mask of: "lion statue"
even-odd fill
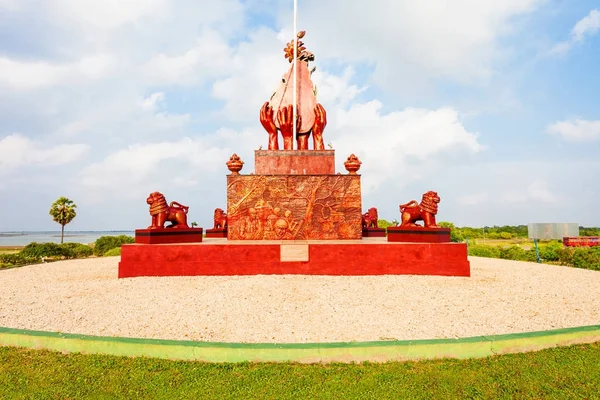
[[[373,207],[369,208],[368,212],[363,214],[362,217],[362,227],[363,229],[374,228],[379,228],[378,225],[378,213],[377,208]]]
[[[168,205],[163,194],[159,192],[154,192],[149,195],[146,202],[150,205],[149,211],[152,218],[152,225],[147,229],[162,229],[167,221],[172,223],[165,228],[188,228],[187,220],[188,207],[174,201],[169,204]]]
[[[222,209],[218,208],[217,207],[214,211],[214,225],[213,229],[227,229],[227,214]]]
[[[436,191],[427,191],[423,196],[420,205],[415,199],[407,203],[399,206],[401,217],[401,226],[422,226],[414,223],[421,220],[424,222],[424,226],[428,228],[440,228],[436,223],[435,215],[436,216],[438,209],[438,203],[440,202],[440,198]]]

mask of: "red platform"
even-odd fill
[[[249,275],[265,275],[295,274],[318,275],[423,275],[470,276],[470,266],[467,256],[467,244],[455,243],[389,243],[381,238],[346,241],[317,241],[311,242],[291,241],[258,241],[251,243],[244,241],[229,242],[224,239],[206,239],[203,243],[191,244],[163,244],[159,245],[127,244],[122,246],[118,278],[145,276]]]
[[[193,243],[202,242],[202,238],[203,228],[166,228],[164,229],[139,229],[135,231],[135,243],[140,244],[163,244],[186,243]]]
[[[386,237],[386,229],[382,228],[363,228],[362,231],[362,237]]]
[[[402,242],[425,243],[446,243],[450,242],[450,228],[435,228],[413,227],[387,227],[387,238],[388,242]]]
[[[333,175],[335,172],[335,159],[334,150],[255,150],[255,175]]]
[[[227,229],[206,229],[206,238],[226,238],[227,236]]]

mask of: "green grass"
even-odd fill
[[[510,399],[518,398],[553,399],[577,398],[600,399],[600,343],[593,344],[550,349],[537,352],[466,360],[437,360],[414,362],[312,365],[255,363],[227,364],[211,364],[195,362],[181,362],[157,359],[74,354],[66,355],[48,351],[0,347],[0,398],[38,399],[121,398],[195,399],[199,398],[238,399],[335,398],[342,399],[433,399],[460,399],[479,398]]]

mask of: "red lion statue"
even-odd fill
[[[168,205],[163,194],[159,192],[154,192],[149,195],[146,202],[150,205],[150,214],[152,217],[152,225],[147,228],[150,229],[162,229],[167,221],[172,223],[165,228],[190,228],[187,224],[187,214],[189,207],[182,205],[179,203],[174,201],[169,204]]]
[[[378,213],[377,208],[373,207],[369,208],[368,212],[363,214],[362,217],[362,227],[363,229],[374,228],[379,228],[378,225]]]
[[[414,200],[399,206],[401,215],[401,226],[406,226],[419,227],[420,225],[416,224],[416,221],[422,220],[426,228],[440,228],[436,223],[436,216],[438,209],[438,203],[440,202],[440,198],[436,191],[429,191],[423,195],[421,204]]]
[[[224,211],[224,210],[220,208],[216,208],[214,212],[214,224],[213,229],[227,229],[227,215]]]

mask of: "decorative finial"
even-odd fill
[[[351,175],[355,175],[358,170],[359,170],[362,163],[355,154],[351,154],[348,158],[344,163],[344,165],[346,169]]]
[[[239,172],[242,168],[244,163],[238,155],[234,153],[226,163],[226,164],[228,168],[232,173],[232,175],[239,175]]]

